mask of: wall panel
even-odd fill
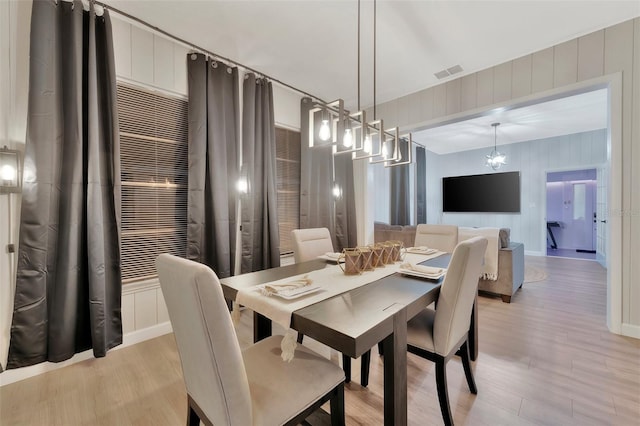
[[[512,98],[520,98],[531,94],[532,84],[532,56],[528,55],[512,61]]]
[[[553,63],[554,59],[554,48],[549,48],[544,50],[536,52],[532,55],[532,74],[531,85],[532,93],[539,92],[553,88],[554,74],[554,67]]]
[[[578,39],[578,81],[582,81],[591,78],[597,77],[602,75],[604,70],[604,30],[600,30],[582,37]]]
[[[512,85],[512,62],[508,62],[494,67],[493,82],[493,103],[499,103],[511,99],[512,95],[511,93]]]
[[[153,58],[154,50],[154,38],[153,34],[138,27],[132,25],[131,30],[131,78],[136,81],[154,86],[154,62]]]
[[[464,111],[476,108],[477,104],[477,73],[472,74],[468,75],[461,78],[461,110]]]
[[[560,87],[575,83],[577,80],[578,54],[578,46],[577,39],[576,39],[554,46],[554,87]]]
[[[476,94],[476,103],[477,107],[487,106],[493,103],[493,85],[494,81],[493,76],[494,68],[489,69],[480,71],[476,73],[477,77]]]
[[[456,79],[446,83],[446,115],[454,114],[460,112],[461,108],[461,83],[460,79]]]
[[[622,143],[622,181],[631,183],[632,163],[632,139],[633,83],[633,59],[634,49],[633,44],[634,24],[632,20],[605,29],[605,47],[604,66],[605,74],[622,71]],[[622,277],[623,283],[631,283],[631,232],[623,232],[622,239]],[[631,212],[631,200],[632,194],[631,185],[622,185],[622,223],[623,229],[631,230],[630,216],[623,212]],[[622,291],[623,299],[629,303],[631,295],[631,289],[629,285],[623,285]],[[630,322],[631,316],[629,306],[623,310],[623,322]],[[640,276],[635,280],[640,291]],[[640,316],[640,310],[633,315]],[[640,326],[640,317],[636,323]],[[636,139],[636,144],[640,141]]]

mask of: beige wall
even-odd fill
[[[622,73],[622,180],[620,188],[612,188],[620,193],[622,201],[621,211],[610,211],[608,216],[619,216],[622,223],[622,240],[619,248],[622,258],[621,282],[622,300],[622,322],[625,333],[640,337],[640,306],[637,302],[640,298],[640,262],[634,261],[640,251],[640,117],[640,25],[640,17],[522,57],[385,103],[378,107],[377,115],[385,118],[385,124],[407,128],[415,128],[432,125],[440,121],[488,110],[500,105],[565,89],[569,90],[579,83],[617,73]]]

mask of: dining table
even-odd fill
[[[437,299],[442,279],[430,280],[400,273],[393,273],[366,284],[293,311],[291,315],[290,328],[353,358],[359,357],[381,341],[384,357],[383,369],[384,413],[384,425],[396,426],[407,425],[407,321]],[[337,265],[328,266],[326,260],[316,259],[310,261],[248,273],[221,279],[223,293],[228,300],[235,301],[240,290],[308,273]],[[272,325],[271,319],[254,310],[254,342],[271,335]],[[448,266],[451,255],[445,252],[438,256],[418,263],[422,265],[444,268]],[[477,355],[477,318],[475,314],[471,317],[470,335],[472,358]]]

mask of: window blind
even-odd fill
[[[155,259],[159,253],[169,253],[182,257],[186,256],[188,136],[187,100],[142,89],[119,82],[117,89],[121,147],[122,220],[121,257],[123,283],[156,277]]]
[[[300,148],[301,138],[300,133],[282,128],[276,128],[276,151],[277,195],[279,228],[280,244],[280,254],[292,253],[293,249],[293,244],[291,236],[291,230],[299,228],[300,196],[300,157],[301,153]]]

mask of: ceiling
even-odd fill
[[[493,146],[495,139],[498,146],[508,144],[547,138],[606,128],[608,111],[607,90],[602,89],[520,108],[491,111],[483,116],[420,131],[414,131],[412,135],[413,140],[423,145],[429,150],[439,154],[445,154]],[[494,128],[490,125],[496,122],[500,123],[494,136]]]
[[[461,0],[419,1],[377,0],[376,104],[402,96],[529,54],[635,17],[640,16],[640,0],[578,0],[558,1],[536,0],[469,1]],[[298,0],[294,1],[244,0],[227,1],[103,0],[108,4],[205,49],[249,67],[327,101],[343,98],[347,109],[357,109],[357,36],[358,4],[356,0]],[[606,92],[600,91],[554,101],[544,104],[509,110],[437,128],[414,133],[414,139],[439,154],[493,145],[493,128],[489,125],[496,120],[503,123],[498,129],[498,145],[543,138],[606,127]],[[361,0],[361,108],[373,106],[373,1]],[[459,64],[464,71],[439,81],[434,73]]]

